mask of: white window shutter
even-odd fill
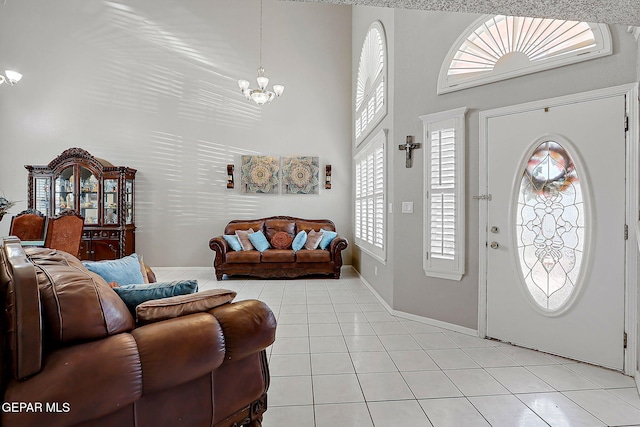
[[[354,157],[355,169],[355,204],[354,213],[355,239],[356,245],[372,255],[384,261],[386,260],[385,235],[386,214],[385,207],[386,176],[385,155],[386,136],[385,131],[381,131]]]
[[[424,155],[425,170],[424,176],[425,202],[424,200],[423,267],[427,276],[456,280],[460,280],[464,274],[465,260],[464,183],[465,135],[465,118],[467,107],[454,110],[422,116],[425,146]]]
[[[386,90],[384,82],[386,74],[386,35],[381,22],[375,20],[369,28],[362,46],[356,79],[355,103],[354,108],[356,120],[354,126],[355,139],[356,145],[360,145],[386,115]]]

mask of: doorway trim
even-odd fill
[[[487,324],[487,267],[488,217],[487,209],[490,202],[488,195],[488,121],[492,118],[520,113],[548,107],[554,107],[621,95],[626,95],[626,112],[628,119],[628,132],[626,132],[626,186],[625,191],[626,203],[625,222],[630,229],[626,246],[624,306],[624,330],[627,335],[627,345],[624,351],[624,373],[633,376],[637,374],[638,294],[638,258],[640,239],[640,212],[638,203],[639,199],[638,195],[640,174],[640,162],[638,145],[640,141],[640,113],[638,95],[638,82],[602,89],[483,111],[479,112],[479,172],[478,191],[479,233],[478,250],[479,256],[478,335],[482,338],[486,338]]]

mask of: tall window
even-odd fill
[[[371,140],[355,157],[355,240],[357,245],[367,252],[383,261],[386,259],[385,227],[386,222],[385,207],[385,151],[386,135],[385,131],[379,131]]]
[[[423,268],[428,276],[457,280],[461,279],[464,273],[465,261],[465,232],[464,219],[465,206],[464,201],[465,118],[467,107],[454,110],[422,116],[425,146],[424,154],[425,160],[424,187],[425,191],[424,228],[424,257]]]
[[[475,21],[458,39],[451,48],[442,65],[438,82],[438,94],[445,93],[587,60],[611,54],[612,50],[610,30],[607,25],[565,20],[496,15],[482,17]]]
[[[355,103],[355,131],[356,145],[360,144],[387,113],[385,80],[386,76],[386,42],[384,30],[382,24],[376,20],[369,28],[361,50],[356,86]]]

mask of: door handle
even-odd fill
[[[493,249],[497,249],[499,246],[498,242],[494,241],[493,240],[490,244],[490,247]]]

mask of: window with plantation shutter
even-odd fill
[[[354,158],[355,168],[355,206],[354,210],[355,240],[357,245],[374,256],[384,261],[386,257],[385,240],[385,226],[386,222],[385,207],[385,146],[386,136],[384,131],[380,131]]]
[[[355,107],[355,124],[354,129],[356,141],[356,145],[359,145],[382,119],[386,114],[386,94],[384,82],[386,73],[386,39],[382,24],[376,20],[369,28],[362,47],[356,80]]]
[[[465,118],[467,107],[453,110],[422,116],[425,146],[424,154],[425,160],[424,188],[425,192],[424,205],[424,259],[423,266],[427,276],[456,280],[460,280],[464,274],[465,254],[464,200]]]
[[[601,24],[555,19],[497,15],[485,15],[473,22],[451,47],[442,65],[439,75],[437,93],[441,94],[489,83],[605,56],[612,54],[612,43],[610,31],[606,24]]]

